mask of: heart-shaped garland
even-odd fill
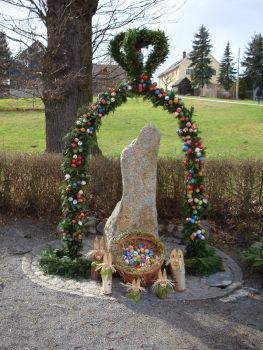
[[[149,30],[145,28],[141,29],[131,29],[126,32],[122,32],[116,35],[114,39],[110,43],[109,50],[111,55],[114,59],[127,73],[130,79],[138,79],[138,77],[144,73],[147,73],[150,79],[158,66],[163,63],[169,53],[168,42],[164,32],[160,30]],[[153,50],[149,55],[147,61],[143,64],[143,57],[141,51],[142,48],[146,48],[151,45],[153,46]]]

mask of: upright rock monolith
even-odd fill
[[[124,149],[121,155],[121,168],[122,174],[123,192],[121,200],[117,203],[116,207],[107,221],[105,227],[105,234],[108,244],[114,236],[127,232],[140,231],[144,233],[151,233],[158,237],[158,228],[156,204],[157,163],[157,158],[160,140],[160,132],[154,125],[150,124],[143,128],[138,138],[133,141],[128,147]]]

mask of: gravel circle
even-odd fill
[[[100,283],[92,280],[77,280],[65,278],[58,276],[46,275],[39,269],[39,263],[38,254],[46,248],[48,247],[46,243],[34,248],[30,253],[29,253],[24,256],[22,260],[22,267],[23,271],[33,282],[45,287],[51,289],[61,292],[89,297],[108,299],[109,300],[121,298],[126,298],[125,293],[125,289],[118,277],[113,277],[113,287],[111,296],[102,294]],[[182,300],[201,300],[222,297],[228,295],[237,289],[242,287],[242,272],[238,265],[230,257],[219,250],[217,250],[217,254],[221,256],[223,259],[225,271],[231,272],[234,282],[225,288],[210,287],[207,282],[207,277],[202,277],[186,276],[186,291],[182,292],[175,292],[171,289],[166,300],[159,300],[151,288],[147,288],[147,295],[148,299],[158,302]],[[170,252],[174,247],[172,240],[164,240],[166,248],[166,252]],[[84,250],[88,251],[87,247],[91,246],[93,237],[89,237],[86,241],[86,246]],[[55,247],[59,247],[61,242],[56,240],[47,244]]]

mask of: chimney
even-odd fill
[[[183,51],[183,58],[187,57],[186,56],[186,51]]]

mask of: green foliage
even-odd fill
[[[257,246],[252,246],[246,251],[242,254],[242,259],[248,264],[252,271],[259,270],[259,271],[263,271],[263,236]]]
[[[254,88],[258,86],[263,87],[263,38],[260,33],[256,34],[248,44],[248,47],[245,53],[245,57],[241,64],[245,69],[244,76],[250,88]]]
[[[195,38],[193,42],[193,49],[190,54],[190,58],[192,62],[190,66],[194,69],[192,71],[191,82],[193,87],[202,87],[209,82],[213,74],[213,70],[211,66],[211,59],[209,58],[209,54],[211,51],[212,45],[210,44],[209,33],[207,29],[202,25],[199,30],[199,32],[195,34]]]
[[[224,89],[228,91],[233,84],[235,77],[236,71],[234,67],[234,63],[233,58],[231,54],[230,48],[230,44],[228,41],[225,50],[224,55],[220,63],[218,82],[224,87]]]
[[[214,255],[209,255],[205,257],[198,257],[190,259],[186,258],[185,261],[185,265],[186,273],[190,275],[199,276],[207,276],[214,273],[222,271],[224,271],[222,260],[222,258],[218,256]]]
[[[49,248],[43,251],[40,255],[39,264],[41,269],[44,273],[58,275],[63,276],[69,278],[86,278],[90,276],[90,272],[91,262],[88,260],[80,257],[73,259],[69,259],[71,258],[64,254],[64,252],[56,249],[50,246]]]
[[[238,98],[242,100],[244,100],[246,98],[247,90],[247,79],[243,78],[239,78],[238,93]],[[236,89],[236,82],[232,85],[231,90],[235,95]]]
[[[192,237],[186,229],[190,227],[187,225],[185,225],[184,240],[186,247],[185,262],[186,272],[191,275],[209,275],[213,273],[223,271],[223,262],[221,257],[215,255],[215,250],[207,246],[207,242],[204,240],[192,240],[188,237]],[[190,225],[191,231],[194,231],[193,225]]]
[[[109,48],[111,55],[114,59],[128,74],[129,78],[134,79],[138,79],[138,76],[146,72],[150,78],[158,66],[163,63],[169,52],[167,39],[163,31],[159,30],[154,31],[144,28],[142,29],[131,29],[126,32],[122,32],[118,34],[111,40]],[[146,64],[143,63],[141,49],[150,46],[148,45],[153,45],[153,51],[149,54]]]

